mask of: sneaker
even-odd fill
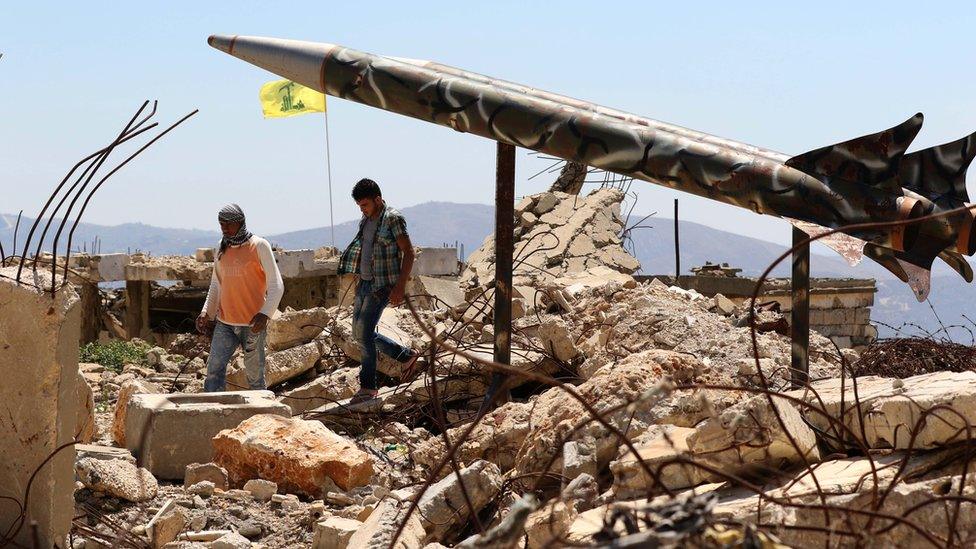
[[[378,394],[378,390],[374,389],[361,389],[350,399],[349,404],[355,404],[372,400],[377,398]]]

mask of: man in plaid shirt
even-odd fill
[[[417,358],[415,353],[376,331],[376,326],[387,303],[397,306],[403,301],[405,288],[414,260],[413,248],[407,232],[405,219],[398,211],[386,205],[376,181],[362,178],[353,188],[352,195],[363,215],[357,235],[340,257],[338,274],[354,273],[359,275],[353,311],[353,334],[362,349],[360,389],[350,402],[354,403],[372,399],[377,395],[376,365],[377,349],[398,361],[406,364],[404,371],[409,374],[414,368]]]

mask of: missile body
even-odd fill
[[[245,36],[211,36],[211,46],[281,76],[327,94],[602,169],[748,209],[757,213],[783,217],[814,232],[861,223],[893,221],[916,218],[964,204],[951,177],[943,176],[952,192],[935,193],[919,180],[936,169],[966,168],[976,150],[976,144],[964,143],[960,160],[942,158],[952,151],[941,151],[904,163],[905,152],[923,123],[920,113],[892,129],[789,158],[780,153],[436,63],[380,56],[330,44]],[[852,233],[846,242],[832,245],[854,264],[860,257],[866,240],[868,256],[912,284],[917,296],[927,292],[927,276],[914,272],[918,267],[927,273],[933,259],[941,254],[973,253],[976,243],[971,214],[921,222],[910,227]],[[924,284],[907,279],[924,278]]]

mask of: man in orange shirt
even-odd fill
[[[283,283],[269,242],[248,232],[243,211],[237,204],[230,204],[219,211],[218,218],[223,236],[215,262],[210,288],[203,310],[197,319],[197,329],[202,333],[214,330],[204,386],[204,392],[224,391],[226,386],[226,366],[239,345],[244,350],[244,365],[250,389],[265,389],[265,340],[267,324],[274,314],[283,294]]]

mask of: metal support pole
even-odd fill
[[[499,142],[497,146],[495,211],[495,284],[493,322],[494,326],[494,361],[506,365],[511,363],[512,289],[513,252],[514,248],[514,195],[515,173],[515,146]],[[490,408],[497,395],[502,389],[507,376],[495,372],[478,415],[486,413]],[[509,399],[507,389],[497,400],[503,402]]]
[[[678,199],[674,198],[674,231],[675,253],[675,284],[679,286],[678,279],[680,275],[680,251],[679,238],[678,203]]]
[[[793,251],[792,266],[791,297],[792,306],[791,313],[791,336],[792,346],[791,369],[791,383],[794,388],[803,387],[808,382],[809,352],[809,268],[810,264],[809,243]],[[792,238],[794,247],[808,238],[807,234],[794,227],[792,231]]]

